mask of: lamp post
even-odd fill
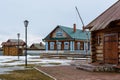
[[[19,59],[19,43],[20,33],[17,33],[18,39],[18,61]]]
[[[25,40],[26,44],[25,49],[25,65],[27,68],[27,29],[29,21],[27,20],[24,21],[25,29]]]

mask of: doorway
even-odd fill
[[[118,34],[116,33],[113,33],[109,34],[105,34],[104,37],[104,63],[111,64],[118,64]]]

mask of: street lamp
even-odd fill
[[[24,21],[25,29],[25,40],[26,44],[25,51],[25,65],[27,68],[27,28],[29,21],[27,20]]]
[[[19,43],[20,33],[17,33],[18,39],[18,61],[19,59]]]

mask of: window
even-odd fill
[[[77,42],[77,50],[80,50],[80,42]]]
[[[69,42],[64,42],[64,49],[67,50],[69,49]]]
[[[57,45],[57,49],[60,50],[61,50],[61,42],[58,42]]]
[[[84,42],[81,42],[80,46],[80,50],[84,50]]]
[[[50,42],[50,50],[54,50],[54,45],[55,43],[54,42]]]
[[[62,30],[58,30],[56,33],[56,37],[59,38],[59,37],[63,37],[63,31]]]
[[[88,42],[88,50],[90,50],[90,42]]]
[[[101,37],[102,36],[98,35],[96,37],[96,44],[99,45],[100,45],[101,41]]]
[[[88,43],[86,41],[84,44],[84,50],[88,50]]]

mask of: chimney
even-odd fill
[[[76,24],[73,24],[73,32],[76,32]]]

